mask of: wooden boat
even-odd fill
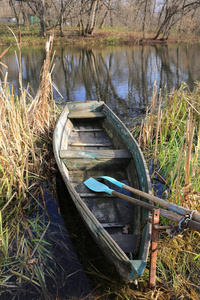
[[[149,222],[144,222],[149,216],[149,211],[126,201],[111,196],[105,193],[95,193],[90,190],[84,185],[84,181],[91,177],[95,178],[104,175],[110,176],[124,183],[149,193],[151,189],[150,179],[146,165],[141,151],[137,143],[128,130],[115,114],[114,114],[104,102],[90,101],[84,102],[68,102],[64,108],[59,118],[55,127],[53,141],[54,153],[59,170],[61,174],[78,211],[89,230],[93,238],[106,256],[114,265],[117,271],[124,280],[132,282],[142,275],[146,265],[149,249],[151,228]],[[118,188],[118,191],[131,195],[126,191]],[[145,226],[141,229],[142,223]]]

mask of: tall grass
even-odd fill
[[[160,174],[165,174],[165,180],[167,185],[170,186],[171,196],[171,201],[172,201],[178,204],[187,204],[190,208],[194,208],[199,205],[200,189],[200,163],[199,159],[200,147],[200,83],[196,83],[196,87],[192,93],[184,82],[179,90],[174,92],[165,98],[162,109],[159,108],[157,113],[155,115],[155,103],[148,117],[149,121],[143,123],[142,133],[140,136],[140,145],[148,151],[151,157],[153,156],[153,162],[154,166]],[[191,193],[189,192],[196,192],[190,195],[192,200],[190,202],[188,197],[186,202],[185,197]]]
[[[46,44],[46,58],[41,72],[40,85],[36,96],[32,97],[27,86],[25,90],[22,85],[22,72],[19,73],[20,90],[18,96],[15,92],[13,88],[7,81],[7,74],[4,74],[4,79],[0,84],[0,155],[0,266],[0,296],[9,295],[14,297],[23,291],[24,287],[28,284],[32,287],[29,294],[37,292],[42,293],[45,299],[49,297],[45,279],[44,268],[46,260],[50,257],[48,249],[49,245],[44,238],[51,221],[45,203],[43,188],[43,182],[48,179],[51,168],[51,138],[53,126],[55,118],[55,111],[52,93],[51,74],[51,52],[53,37],[52,36]],[[20,46],[18,43],[18,60],[19,70],[21,70],[21,55]]]
[[[169,191],[169,195],[167,200],[191,209],[196,209],[200,211],[200,107],[200,83],[196,83],[195,89],[192,92],[184,82],[180,89],[165,97],[164,101],[154,93],[151,110],[143,123],[138,135],[140,145],[143,149],[152,171],[152,178],[153,182],[161,179],[165,189]],[[160,291],[161,293],[158,299],[200,299],[200,234],[197,232],[190,232],[186,231],[172,240],[167,234],[161,231],[159,240],[160,248],[157,265],[157,285],[156,292]],[[155,187],[158,187],[156,182]]]

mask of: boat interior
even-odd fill
[[[104,193],[96,193],[89,190],[83,183],[86,180],[91,177],[95,178],[99,176],[110,176],[128,185],[139,188],[138,178],[132,154],[127,148],[120,135],[108,120],[103,112],[98,112],[92,116],[87,114],[75,113],[70,113],[63,134],[60,151],[60,157],[67,168],[69,180],[77,192],[96,218],[108,232],[124,252],[131,256],[135,251],[139,233],[139,226],[141,222],[141,208],[126,201]],[[137,198],[125,190],[117,187],[108,182],[104,182],[111,188],[117,191]]]

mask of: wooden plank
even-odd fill
[[[96,128],[84,128],[82,129],[73,129],[73,132],[102,132],[103,130],[104,129]]]
[[[78,147],[76,146],[81,147],[109,147],[113,145],[110,143],[102,144],[104,143],[86,143],[76,142],[74,143],[69,143],[69,146],[73,146]]]
[[[101,111],[104,104],[105,103],[101,101],[89,100],[87,101],[81,101],[67,102],[67,105],[69,109],[69,111]]]
[[[102,158],[103,159],[122,158],[132,158],[132,157],[131,153],[127,150],[89,150],[85,151],[79,150],[60,150],[60,158],[77,158],[84,159],[82,158],[98,159]]]
[[[134,252],[138,238],[138,235],[128,234],[111,234],[111,236],[124,252],[127,253]]]
[[[86,119],[90,118],[88,119],[95,118],[105,118],[105,114],[101,112],[85,112],[77,111],[79,112],[73,111],[69,113],[68,118],[73,119]]]
[[[129,226],[129,224],[125,223],[101,223],[101,225],[105,228],[122,228],[126,226]]]
[[[99,170],[103,170],[105,175],[106,170],[111,169],[112,169],[114,173],[116,171],[120,168],[126,168],[130,161],[130,158],[97,158],[93,159],[83,158],[82,159],[78,158],[64,158],[62,159],[68,170],[75,170],[77,171],[84,170],[84,171],[93,169],[93,170],[97,171]]]

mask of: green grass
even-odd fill
[[[47,37],[54,31],[54,44],[58,44],[63,43],[67,44],[90,45],[106,45],[104,44],[121,45],[128,44],[132,45],[137,43],[148,44],[162,43],[162,41],[154,41],[150,39],[155,35],[155,32],[146,32],[146,39],[142,41],[143,33],[139,31],[129,29],[125,27],[115,26],[117,27],[105,27],[101,29],[96,28],[93,33],[93,35],[88,35],[84,37],[80,35],[79,28],[75,27],[64,27],[64,37],[61,38],[59,28],[47,27]],[[18,37],[19,29],[21,32],[21,45],[44,45],[46,41],[46,38],[40,35],[40,26],[36,25],[22,26],[18,27],[14,25],[10,24],[8,26],[13,30],[14,34]],[[13,36],[9,30],[6,25],[0,25],[0,45],[12,45],[16,43]],[[189,36],[185,35],[172,34],[168,42],[178,42],[199,41],[199,37],[190,35]]]

